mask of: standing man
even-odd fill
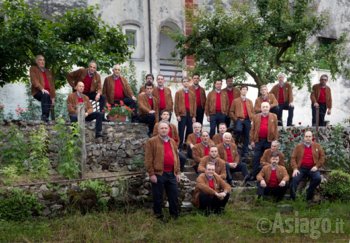
[[[177,152],[177,146],[175,141],[168,136],[169,128],[169,123],[160,120],[158,127],[158,135],[149,139],[146,143],[145,148],[145,166],[149,176],[152,185],[153,205],[153,210],[156,217],[160,219],[165,218],[162,212],[163,198],[163,190],[165,189],[168,198],[170,215],[174,218],[178,218],[178,187],[177,183],[180,182],[180,165]]]
[[[178,127],[179,135],[180,139],[179,148],[181,148],[185,139],[187,139],[188,135],[193,132],[192,128],[192,124],[196,121],[196,98],[194,93],[189,90],[189,81],[186,77],[182,79],[183,88],[177,91],[175,95],[175,108],[174,106],[175,113],[178,123]],[[186,128],[186,134],[184,137],[185,130]]]
[[[153,94],[158,100],[159,104],[158,105],[159,111],[166,110],[170,113],[169,121],[171,120],[171,116],[173,111],[173,105],[172,94],[170,88],[164,86],[164,81],[165,83],[164,77],[162,74],[158,74],[157,79],[157,88],[154,89]]]
[[[240,97],[240,90],[236,87],[234,87],[233,82],[233,77],[232,75],[228,75],[226,79],[226,85],[227,85],[225,89],[223,89],[227,94],[229,101],[229,110],[230,110],[232,103],[234,99]],[[228,129],[230,126],[231,120],[229,116],[227,116],[225,122]]]
[[[278,129],[278,123],[277,116],[269,111],[270,110],[270,106],[268,102],[263,102],[261,105],[261,113],[255,115],[252,122],[252,127],[250,133],[250,139],[252,148],[254,148],[254,157],[252,177],[254,177],[250,179],[254,180],[257,175],[261,169],[260,162],[261,157],[266,149],[271,148],[271,142],[278,139],[279,134]]]
[[[222,86],[222,81],[221,79],[217,79],[214,83],[214,90],[212,91],[208,94],[206,103],[205,108],[205,113],[207,117],[208,122],[210,122],[210,135],[211,139],[214,135],[217,128],[218,130],[218,126],[220,123],[224,123],[228,114],[229,102],[228,97],[226,92],[222,92],[221,88]]]
[[[278,115],[278,103],[273,93],[268,93],[268,89],[266,85],[262,85],[260,88],[261,97],[260,95],[255,101],[254,109],[255,113],[260,113],[261,111],[261,104],[264,102],[268,102],[270,105],[270,112],[274,113],[274,114]]]
[[[88,68],[82,68],[72,72],[68,73],[66,77],[70,86],[74,89],[79,81],[82,81],[84,84],[84,89],[83,94],[89,97],[90,101],[91,100],[99,101],[99,105],[101,113],[105,108],[105,98],[102,94],[102,90],[101,79],[100,74],[97,73],[97,65],[95,61],[91,61],[89,64]]]
[[[284,166],[285,166],[285,157],[283,153],[279,150],[280,144],[277,140],[275,140],[271,142],[271,148],[265,150],[260,160],[260,163],[262,167],[268,164],[270,164],[270,161],[272,153],[277,153],[279,157],[279,161],[278,164]]]
[[[190,88],[190,89],[196,96],[196,121],[202,124],[203,124],[204,112],[206,101],[206,96],[204,88],[203,88],[199,85],[200,79],[200,75],[198,74],[194,74],[192,78],[193,84]]]
[[[146,75],[145,78],[145,82],[144,84],[151,82],[153,85],[154,78],[153,74],[150,73]],[[145,92],[145,86],[143,85],[141,85],[139,92],[139,94]]]
[[[77,105],[81,103],[85,103],[85,121],[89,121],[96,120],[95,135],[96,138],[104,136],[102,134],[102,125],[103,113],[99,112],[93,112],[92,106],[90,102],[89,97],[83,94],[84,88],[84,83],[80,81],[75,87],[76,91],[70,94],[67,99],[67,106],[69,114],[70,120],[72,122],[77,122],[78,118],[77,115]]]
[[[238,140],[243,138],[243,145],[241,153],[241,157],[242,159],[246,157],[248,152],[249,139],[249,135],[251,127],[251,120],[254,115],[253,108],[253,104],[251,100],[246,97],[247,92],[249,87],[243,84],[240,88],[240,97],[234,100],[230,109],[230,115],[231,119],[235,122],[235,134],[236,144]]]
[[[279,124],[277,125],[282,126],[283,124],[282,116],[283,114],[283,110],[288,110],[287,126],[292,126],[293,122],[293,115],[294,111],[293,98],[292,88],[291,84],[285,81],[287,76],[283,73],[279,73],[277,77],[278,77],[278,84],[274,85],[270,93],[274,94],[274,95],[278,102],[278,114],[277,116]]]
[[[50,111],[54,105],[55,101],[55,94],[56,96],[55,89],[54,78],[50,70],[45,68],[45,58],[41,55],[37,55],[35,60],[36,64],[35,66],[31,66],[30,69],[31,91],[33,97],[41,103],[41,109],[42,111],[41,120],[47,122],[50,114]]]
[[[298,184],[305,177],[310,177],[310,182],[309,186],[307,190],[306,200],[311,201],[313,198],[315,189],[321,182],[321,177],[319,169],[324,165],[325,161],[325,154],[323,149],[320,144],[316,143],[312,141],[313,135],[311,131],[306,131],[304,135],[304,142],[297,145],[294,149],[291,158],[291,166],[293,170],[291,188],[291,198],[294,200],[296,196],[296,192]]]
[[[158,116],[159,118],[158,111],[158,102],[157,98],[154,97],[152,93],[153,91],[153,87],[154,87],[152,82],[149,82],[145,84],[145,92],[139,94],[138,99],[139,116],[140,122],[145,123],[147,124],[149,128],[148,135],[150,137],[152,136],[155,123],[158,121]]]
[[[327,74],[323,74],[320,78],[320,83],[318,84],[313,85],[312,90],[311,96],[310,96],[312,104],[312,126],[316,126],[316,110],[318,107],[319,111],[319,126],[324,126],[326,125],[324,119],[327,112],[327,116],[331,114],[332,104],[332,99],[331,90],[329,86],[327,86],[328,78]]]

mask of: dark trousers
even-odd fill
[[[231,124],[231,118],[228,116],[226,116],[225,123],[227,128],[230,128]]]
[[[180,164],[180,171],[183,172],[184,172],[184,169],[187,159],[186,155],[182,152],[178,152],[179,156]]]
[[[316,188],[321,182],[321,178],[320,171],[318,171],[312,172],[311,169],[301,167],[299,170],[300,173],[296,176],[292,178],[291,187],[291,198],[295,200],[297,188],[300,181],[305,177],[309,177],[310,179],[310,183],[308,188],[307,191],[306,199],[309,200],[310,200],[313,198],[314,192]]]
[[[263,196],[261,197],[271,196],[275,197],[276,201],[279,201],[283,199],[287,189],[287,184],[283,187],[278,186],[276,187],[264,187],[266,188],[261,187],[260,183],[258,183],[257,193],[259,197]]]
[[[241,172],[244,177],[248,176],[249,173],[247,167],[246,163],[242,162],[241,162],[237,164],[236,168],[231,168],[229,164],[230,163],[226,163],[226,167],[227,181],[230,185],[233,179],[233,178],[232,174],[236,172]]]
[[[191,145],[187,145],[187,157],[191,159],[193,159],[192,150],[190,146]]]
[[[283,125],[282,117],[283,113],[283,110],[288,110],[287,126],[292,126],[293,122],[294,107],[291,106],[287,103],[283,103],[285,104],[279,104],[278,107],[278,111],[277,115],[278,121],[278,125],[281,126]]]
[[[100,112],[103,112],[105,108],[106,100],[105,96],[101,95],[100,94],[99,104]],[[87,92],[89,93],[85,93],[83,94],[88,96],[90,100],[95,100],[97,93],[95,92]]]
[[[262,139],[258,141],[260,142],[255,143],[254,153],[253,166],[253,170],[252,175],[254,178],[255,180],[256,175],[260,172],[261,168],[260,160],[263,154],[266,149],[271,148],[271,142],[268,142],[267,139]]]
[[[179,121],[178,122],[179,141],[179,147],[182,147],[184,140],[184,138],[187,139],[188,135],[192,133],[193,133],[192,121],[192,117],[191,117],[189,112],[186,112],[186,116],[181,116],[181,120]],[[184,133],[186,128],[186,136]]]
[[[165,189],[168,198],[170,215],[177,217],[179,213],[178,212],[178,188],[175,174],[172,172],[166,173],[168,172],[165,172],[161,175],[156,175],[157,179],[157,183],[152,183],[153,206],[153,210],[155,215],[157,216],[161,216],[163,215],[162,211],[163,201],[163,190]]]
[[[248,152],[249,139],[249,135],[251,127],[251,122],[249,118],[243,120],[237,119],[235,123],[235,134],[236,138],[243,138],[243,145],[241,153],[241,157],[246,157],[246,156]]]
[[[46,93],[41,93],[43,92],[39,91],[34,96],[35,99],[41,102],[42,115],[42,119],[45,120],[49,119],[50,111],[52,103],[50,95]]]
[[[144,123],[148,125],[148,136],[151,137],[153,133],[153,131],[155,124],[155,113],[151,114],[141,115],[139,117],[139,121],[142,123]]]
[[[216,132],[216,129],[218,132],[218,127],[220,123],[225,123],[226,115],[222,113],[217,113],[214,115],[210,115],[210,138],[212,138]]]
[[[95,131],[96,134],[100,134],[102,131],[102,125],[103,113],[99,112],[92,112],[87,116],[85,117],[85,121],[89,121],[96,120],[96,124]],[[69,115],[71,123],[72,122],[77,122],[77,115]]]
[[[324,126],[326,125],[324,120],[325,118],[326,113],[327,109],[326,104],[324,103],[319,103],[319,126]],[[314,105],[312,105],[312,126],[316,126],[316,109]]]
[[[279,113],[279,107],[277,106],[270,108],[270,112],[276,114],[277,117]]]
[[[198,122],[202,124],[203,124],[204,114],[204,108],[200,107],[197,107],[196,112],[196,122]]]
[[[230,196],[229,192],[222,201],[215,196],[209,195],[202,192],[201,192],[199,196],[199,209],[204,210],[208,213],[212,212],[217,213],[221,213],[224,209],[227,203]]]

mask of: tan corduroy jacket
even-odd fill
[[[271,153],[272,155],[271,149],[266,149],[263,154],[260,160],[260,164],[263,166],[270,164],[272,163],[270,161],[271,157]],[[280,151],[278,151],[279,159],[279,163],[277,164],[284,166],[285,166],[285,158],[284,154]]]
[[[138,95],[138,105],[139,115],[148,115],[151,110],[154,110],[155,112],[155,121],[157,122],[159,117],[158,100],[157,98],[153,96],[153,109],[150,105],[148,101],[148,96],[144,93]]]
[[[103,94],[106,98],[108,103],[110,104],[114,104],[114,92],[115,84],[114,77],[115,76],[111,75],[107,77],[106,77],[104,81],[103,88]],[[127,81],[124,77],[121,77],[121,81],[123,88],[123,92],[125,97],[132,98],[132,96],[134,96],[133,92]]]
[[[217,145],[223,142],[223,139],[221,134],[219,133],[218,133],[214,135],[212,139],[213,142]],[[231,140],[233,143],[235,142],[233,136]]]
[[[227,175],[226,174],[226,162],[218,157],[215,160],[215,173],[219,175],[221,178],[225,180]],[[205,169],[208,163],[209,163],[213,160],[212,159],[209,154],[208,156],[203,157],[200,161],[198,168],[198,172],[205,172]]]
[[[195,145],[197,140],[196,137],[197,136],[193,133],[192,133],[190,134],[189,134],[186,140],[186,144],[188,145],[192,144]]]
[[[230,91],[226,88],[223,89],[223,91],[227,93],[232,92],[233,94],[233,100],[239,97],[240,97],[240,91],[237,87],[233,87],[231,91]],[[229,105],[229,109],[231,107],[232,103],[230,103]]]
[[[314,84],[312,88],[312,92],[310,96],[310,97],[312,104],[316,103],[318,101],[320,93],[321,85],[319,84]],[[332,107],[332,99],[331,90],[329,86],[326,86],[326,107],[329,109],[333,108]]]
[[[204,109],[205,108],[206,98],[206,94],[204,88],[203,88],[199,86],[200,92],[201,107]],[[196,89],[192,84],[189,89],[196,95]],[[199,104],[196,104],[196,109],[198,105]]]
[[[181,89],[177,91],[175,95],[175,104],[174,109],[176,117],[181,116],[186,116],[185,97],[185,91],[182,89]],[[196,116],[196,98],[195,94],[191,91],[189,89],[188,95],[189,93],[189,100],[190,110],[189,108],[190,117],[195,118]]]
[[[231,143],[229,144],[232,156],[234,160],[234,163],[238,163],[240,162],[240,158],[238,153],[236,144],[235,143]],[[219,157],[225,161],[226,163],[227,161],[227,157],[226,150],[224,146],[224,143],[219,143],[221,144],[217,145],[219,154]]]
[[[165,109],[170,112],[173,112],[173,103],[172,94],[170,88],[166,87],[164,87],[164,93],[165,97],[166,107]],[[159,93],[159,89],[158,87],[153,89],[153,94],[158,100],[160,103]]]
[[[197,145],[196,143],[192,149],[192,154],[193,158],[196,163],[200,163],[201,158],[203,158],[205,156],[204,151],[205,153],[204,148],[205,148],[203,144],[202,143],[198,143]],[[215,145],[211,140],[208,142],[209,148]]]
[[[243,101],[241,97],[235,99],[234,100],[231,106],[229,115],[232,120],[235,121],[238,119],[244,119],[244,114]],[[246,99],[247,112],[250,120],[251,119],[252,119],[254,115],[253,106],[253,104],[251,100],[247,98]]]
[[[67,99],[67,105],[68,113],[71,115],[75,115],[77,114],[77,110],[76,108],[79,103],[78,101],[78,97],[77,92],[76,92],[69,94],[69,95]],[[88,96],[81,94],[85,105],[85,111],[89,114],[93,112],[93,109]]]
[[[303,143],[299,143],[294,149],[291,158],[291,166],[293,170],[295,169],[299,169],[301,165],[304,154],[304,150],[305,146]],[[311,146],[312,148],[312,154],[314,162],[314,163],[318,169],[319,168],[323,166],[325,162],[325,154],[323,149],[320,144],[316,143],[313,142]]]
[[[283,88],[284,97],[284,101],[288,103],[289,104],[293,102],[293,98],[292,87],[288,82],[285,82]],[[277,85],[274,85],[270,92],[272,95],[273,93],[277,101],[279,100],[279,84],[275,84]]]
[[[170,123],[169,126],[170,124],[171,132],[171,137],[176,143],[178,147],[179,144],[179,137],[177,128],[174,124]],[[157,122],[154,127],[152,137],[157,136],[158,134],[158,127],[159,123]]]
[[[218,93],[214,90],[208,94],[205,106],[205,113],[207,117],[211,115],[217,114],[216,113],[216,93]],[[228,115],[229,107],[229,102],[228,97],[226,92],[221,91],[220,93],[221,101],[221,113]]]
[[[40,90],[44,89],[45,83],[42,73],[39,67],[35,65],[30,67],[30,71],[31,89],[31,93],[33,96],[38,92],[43,92]],[[50,70],[46,69],[45,70],[46,76],[49,82],[50,86],[50,96],[51,98],[55,98],[56,95],[55,88],[54,78]]]
[[[274,114],[270,112],[269,111],[268,120],[268,134],[267,138],[268,142],[272,142],[274,140],[278,140],[279,134],[278,127],[278,123],[277,116]],[[260,113],[255,115],[252,121],[252,126],[250,132],[250,142],[259,142],[259,133],[261,121],[262,113]]]
[[[145,147],[145,164],[146,170],[150,176],[157,174],[157,175],[161,175],[163,174],[164,164],[164,148],[163,141],[160,136],[156,136],[151,138],[146,142]],[[170,137],[170,141],[173,152],[174,158],[174,174],[179,176],[180,172],[180,166],[178,153],[177,146],[176,142],[172,139]]]
[[[270,109],[277,106],[278,105],[278,101],[277,100],[273,94],[270,93],[269,92],[267,101],[270,105]],[[255,113],[260,113],[261,111],[261,105],[264,101],[262,97],[260,95],[255,101],[254,109]]]
[[[259,182],[264,179],[266,183],[267,184],[268,184],[270,179],[271,171],[272,170],[271,165],[265,165],[262,169],[258,174],[257,177],[256,177]],[[283,181],[288,182],[289,180],[289,176],[287,171],[285,167],[280,165],[277,165],[276,170],[277,170],[276,172],[278,183],[280,183],[283,179]]]
[[[88,76],[88,69],[86,68],[82,68],[75,71],[68,73],[66,77],[68,81],[68,82],[72,88],[75,88],[78,82],[80,81],[84,81],[84,80],[87,74]],[[102,87],[100,73],[99,75],[96,71],[93,75],[93,79],[91,85],[90,92],[96,92],[102,94]]]

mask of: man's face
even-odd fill
[[[146,77],[146,83],[149,82],[153,82],[153,80],[152,75],[151,77],[150,75]]]
[[[232,88],[233,86],[233,78],[228,78],[227,80],[226,78],[226,83],[227,87]]]
[[[200,79],[198,75],[194,75],[192,78],[193,84],[198,85],[200,81]]]
[[[201,138],[202,141],[204,142],[208,142],[209,140],[209,134],[207,132],[203,132]]]
[[[324,86],[327,84],[328,80],[328,78],[324,76],[322,78],[321,76],[320,83],[323,87]]]
[[[215,89],[220,90],[221,90],[222,85],[222,81],[220,80],[219,82],[219,80],[215,82]]]
[[[164,77],[160,75],[160,76],[157,77],[157,82],[158,86],[163,86],[164,84]]]
[[[184,88],[188,88],[189,86],[189,81],[186,77],[182,82]]]
[[[205,174],[209,177],[213,177],[213,176],[215,172],[215,166],[213,165],[209,165],[211,164],[207,165],[205,172]]]
[[[278,144],[276,143],[272,143],[271,146],[271,151],[274,152],[278,150]]]
[[[169,112],[163,112],[161,116],[162,120],[167,120],[165,121],[169,120],[170,114],[169,116]]]
[[[116,76],[120,76],[121,72],[121,68],[120,65],[115,65],[117,66],[114,66],[113,70],[113,74]]]
[[[226,132],[227,130],[227,129],[226,125],[220,125],[219,128],[219,133],[222,134]]]
[[[84,90],[84,83],[82,82],[78,82],[76,86],[76,91],[79,91],[77,92],[82,93]]]
[[[162,137],[163,135],[163,137],[168,135],[169,129],[169,128],[168,124],[162,123],[158,126],[158,132]]]
[[[246,96],[248,89],[245,87],[243,87],[240,91],[240,92],[242,96]]]
[[[211,149],[210,147],[210,155],[212,158],[216,158],[218,155],[218,149],[216,147],[212,147]]]
[[[279,83],[283,83],[284,81],[284,76],[279,76],[278,79]]]
[[[200,124],[196,124],[193,126],[194,132],[194,133],[198,133],[196,134],[200,133],[201,129],[202,128]]]
[[[231,140],[232,137],[228,135],[225,135],[223,138],[224,143],[228,144],[232,141]]]
[[[312,141],[312,138],[313,136],[311,132],[310,131],[306,131],[308,132],[305,132],[304,138],[304,142],[309,143],[313,142]]]
[[[97,69],[97,67],[96,63],[90,63],[88,69],[89,73],[95,73]]]
[[[271,157],[270,161],[273,166],[276,166],[279,162],[279,157],[278,156],[276,157]]]
[[[40,56],[36,59],[36,63],[39,68],[45,68],[45,58],[41,56]]]
[[[145,91],[148,96],[150,96],[151,95],[153,91],[153,87],[151,86],[146,86],[146,90]]]
[[[266,96],[268,93],[267,87],[262,87],[261,89],[260,87],[260,92],[262,96]]]
[[[269,112],[270,108],[270,107],[269,103],[265,102],[264,101],[261,105],[261,107],[262,113],[266,113],[265,114]]]

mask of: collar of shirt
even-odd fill
[[[283,83],[279,83],[279,87],[283,88],[285,84],[284,85],[284,81]]]
[[[271,168],[272,170],[276,170],[277,169],[277,165],[275,165],[271,164]]]
[[[194,84],[193,85],[197,91],[198,87],[199,88],[201,87],[197,84],[198,85]]]
[[[163,90],[164,88],[164,86],[158,86],[159,91],[160,90]]]
[[[303,142],[304,146],[308,148],[310,148],[312,144],[313,143],[309,143]]]
[[[208,180],[212,180],[214,177],[215,176],[210,176],[206,175],[206,176]]]
[[[268,95],[264,96],[261,96],[261,97],[263,101],[267,101],[268,99]]]
[[[150,99],[154,98],[153,97],[153,95],[151,94],[146,96]]]
[[[215,164],[215,166],[217,162],[217,158],[212,158],[214,157],[209,156],[209,162]]]
[[[267,117],[269,114],[269,112],[265,113],[261,112],[263,113],[261,113],[262,117]]]
[[[163,142],[169,142],[170,139],[168,135],[167,135],[163,137],[160,135],[159,135]]]
[[[229,91],[232,91],[233,90],[232,86],[231,88],[227,87],[225,88]]]
[[[113,75],[113,79],[116,80],[117,80],[121,77],[119,76]]]
[[[194,133],[197,138],[201,136],[201,133]]]
[[[80,98],[82,98],[82,94],[79,92],[77,92],[77,96]]]
[[[187,93],[189,92],[189,89],[187,88],[183,88],[184,92]]]
[[[209,145],[209,144],[203,141],[201,142],[203,146],[208,147]]]
[[[46,69],[44,68],[39,67],[39,68],[41,72],[45,72]]]
[[[241,96],[242,101],[246,101],[246,96]]]
[[[216,93],[220,93],[219,94],[221,93],[221,88],[220,90],[216,89],[215,88]]]
[[[94,76],[94,73],[90,73],[88,70],[88,74],[90,78]]]
[[[223,143],[223,144],[225,148],[226,149],[230,148],[230,145],[225,143]]]

